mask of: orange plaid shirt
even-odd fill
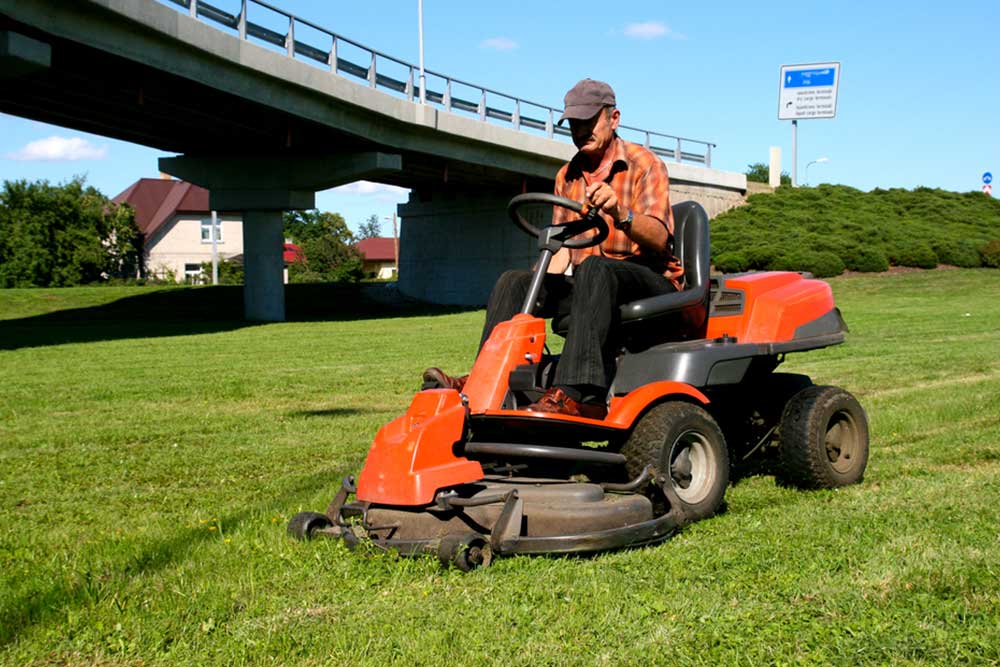
[[[592,255],[600,255],[616,259],[628,259],[647,266],[671,280],[680,290],[684,270],[679,261],[672,253],[674,224],[669,197],[669,179],[665,163],[645,148],[617,137],[612,145],[613,157],[604,169],[591,173],[584,170],[586,163],[579,153],[556,174],[554,194],[581,202],[586,202],[585,190],[589,184],[602,180],[611,185],[621,205],[639,215],[651,216],[663,223],[668,233],[668,246],[658,250],[642,247],[627,236],[625,232],[614,228],[610,216],[604,215],[609,227],[609,235],[601,244],[588,248],[570,250],[571,263],[576,266]],[[553,224],[565,224],[576,215],[563,207],[554,207]],[[583,233],[589,236],[596,234],[596,229]]]

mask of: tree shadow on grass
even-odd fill
[[[193,547],[219,538],[218,533],[201,528],[178,528],[172,537],[164,539],[134,538],[132,548],[116,545],[116,555],[110,559],[96,555],[90,558],[86,569],[77,576],[52,578],[23,593],[0,599],[0,649],[13,643],[31,627],[64,620],[70,610],[95,604],[117,594],[119,586],[127,585],[129,579],[157,572],[180,562],[184,556],[193,553]],[[303,477],[276,494],[274,499],[219,518],[217,525],[222,532],[229,533],[253,515],[285,508],[292,504],[291,499],[310,493],[324,487],[329,488],[331,497],[339,487],[337,475],[325,471]],[[86,559],[87,555],[78,555],[78,560]]]
[[[239,286],[218,286],[159,289],[136,287],[136,294],[96,306],[66,309],[18,319],[0,320],[0,350],[89,342],[178,336],[225,332],[260,325],[243,319],[243,288]],[[438,306],[401,297],[393,287],[381,284],[342,285],[338,284],[286,285],[286,320],[291,321],[342,321],[436,315],[460,312],[471,308],[451,306]]]

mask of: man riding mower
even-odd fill
[[[826,283],[792,272],[765,272],[709,278],[709,224],[704,210],[693,201],[673,205],[675,254],[684,268],[684,289],[627,303],[618,308],[614,366],[602,418],[526,409],[551,391],[561,357],[547,353],[545,321],[532,314],[547,267],[560,249],[599,244],[609,232],[606,220],[575,201],[546,194],[526,194],[513,198],[508,209],[514,223],[538,238],[539,256],[521,313],[494,326],[463,386],[418,391],[406,413],[380,429],[358,478],[347,477],[325,513],[303,512],[292,518],[287,529],[297,537],[336,536],[353,545],[362,539],[404,555],[433,554],[466,570],[488,565],[495,556],[548,553],[583,553],[663,541],[684,524],[714,515],[724,500],[733,461],[776,460],[779,481],[804,488],[832,488],[861,481],[869,455],[866,413],[853,396],[840,388],[814,385],[806,376],[773,372],[788,354],[843,343],[846,328]],[[578,219],[537,229],[521,212],[531,203],[556,206],[576,215]],[[563,315],[551,323],[557,335],[573,325]],[[588,313],[570,312],[569,318],[587,317]]]

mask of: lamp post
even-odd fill
[[[813,164],[821,163],[825,163],[829,161],[829,158],[825,157],[821,157],[813,161],[810,161],[806,166],[806,183],[808,186],[809,182],[808,171],[809,167]]]
[[[419,81],[420,93],[419,98],[421,104],[426,104],[425,79],[424,58],[423,19],[423,0],[418,0],[418,31],[419,53]]]

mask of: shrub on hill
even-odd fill
[[[882,272],[888,270],[889,266],[888,258],[880,251],[866,248],[847,258],[845,261],[846,268],[853,271],[862,272]]]
[[[1000,240],[995,239],[984,245],[980,250],[983,265],[994,268],[1000,268]]]
[[[712,254],[716,269],[725,272],[765,269],[791,268],[826,275],[838,267],[829,255],[837,256],[840,266],[857,271],[882,271],[893,265],[933,268],[939,262],[965,267],[988,266],[982,247],[996,235],[995,230],[1000,223],[1000,202],[976,192],[958,193],[929,188],[876,190],[867,193],[847,186],[822,185],[814,188],[778,188],[774,193],[750,196],[747,205],[720,215],[711,222]]]

